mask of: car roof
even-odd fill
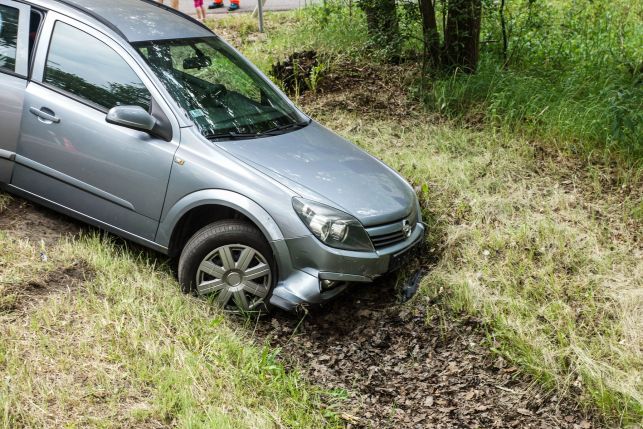
[[[175,10],[151,0],[55,0],[55,2],[69,6],[82,11],[119,32],[125,38],[132,43],[153,40],[162,40],[183,38],[206,37],[214,35],[209,29],[194,19]]]

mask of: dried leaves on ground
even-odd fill
[[[283,360],[294,367],[302,369],[310,381],[341,396],[346,396],[346,408],[340,411],[349,428],[591,428],[599,426],[569,399],[546,393],[502,358],[489,352],[489,341],[479,320],[471,318],[460,320],[439,316],[439,306],[417,299],[405,304],[398,304],[389,279],[372,285],[356,286],[336,301],[322,308],[314,308],[300,318],[280,313],[270,320],[261,322],[256,326],[257,335],[280,349]],[[426,313],[433,310],[434,316]]]

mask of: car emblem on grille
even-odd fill
[[[412,228],[409,221],[408,220],[404,220],[402,223],[402,230],[407,238],[411,236],[412,232]]]

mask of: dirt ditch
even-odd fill
[[[38,304],[43,300],[52,295],[58,293],[72,292],[78,289],[82,284],[94,277],[93,269],[83,260],[78,260],[67,266],[58,268],[45,274],[43,278],[29,281],[23,284],[16,284],[0,285],[0,314],[5,313],[20,313]]]
[[[341,414],[349,428],[591,428],[599,426],[576,408],[571,400],[546,393],[502,358],[491,354],[480,321],[470,318],[460,321],[450,321],[443,317],[429,317],[426,313],[440,314],[439,304],[417,298],[403,305],[397,303],[390,278],[371,285],[357,286],[334,302],[322,308],[314,308],[303,318],[281,313],[255,327],[258,337],[281,349],[281,354],[286,364],[302,368],[309,381],[347,396],[347,410]]]
[[[44,260],[47,256],[48,249],[59,240],[79,234],[83,230],[83,225],[65,216],[15,197],[4,210],[0,211],[0,230],[9,233],[11,238],[17,240],[28,240],[33,243],[40,243],[42,248],[40,258]],[[50,295],[74,290],[93,277],[93,269],[83,260],[77,260],[66,266],[54,269],[24,283],[0,283],[0,313],[20,313],[37,304]]]
[[[5,210],[0,211],[0,231],[10,231],[12,237],[16,239],[27,239],[33,242],[38,243],[42,242],[45,246],[53,244],[62,238],[77,235],[86,227],[81,223],[75,221],[70,218],[43,207],[19,198],[12,198]]]
[[[471,318],[455,321],[446,317],[428,316],[441,313],[439,303],[425,301],[418,297],[405,304],[399,304],[393,278],[385,278],[372,285],[356,285],[329,305],[310,308],[304,316],[277,312],[270,318],[261,320],[251,328],[258,342],[267,342],[280,349],[280,357],[287,367],[300,369],[308,381],[344,398],[342,410],[336,410],[344,420],[347,428],[557,428],[586,429],[600,426],[575,407],[572,400],[545,393],[503,359],[489,352],[488,340],[479,321]],[[7,230],[12,236],[52,242],[66,236],[78,234],[83,227],[73,220],[16,198],[0,216],[0,230]],[[23,285],[18,293],[30,298],[78,286],[92,274],[85,262],[79,261],[69,266],[52,271],[41,280]],[[15,308],[19,308],[27,301],[16,301]]]

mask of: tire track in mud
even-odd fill
[[[252,327],[256,340],[280,349],[279,357],[288,369],[300,369],[309,382],[331,391],[342,398],[342,410],[334,410],[344,419],[346,428],[558,428],[581,429],[597,428],[601,425],[579,410],[572,399],[545,393],[531,380],[502,358],[490,352],[487,338],[479,320],[468,318],[461,320],[430,315],[443,314],[439,304],[418,297],[405,304],[398,304],[393,278],[388,277],[370,285],[355,285],[333,302],[321,307],[313,307],[303,316],[277,312],[271,318],[262,318]],[[12,237],[51,244],[62,238],[77,235],[84,229],[83,225],[67,217],[17,198],[0,215],[0,228]],[[46,284],[37,284],[38,293],[45,293]]]

